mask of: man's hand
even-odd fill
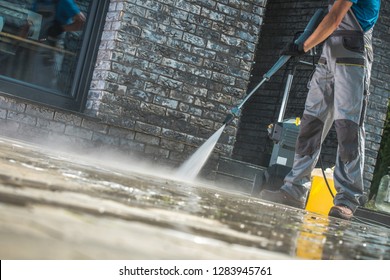
[[[290,43],[288,43],[284,48],[281,53],[283,55],[288,55],[292,56],[297,57],[301,56],[305,54],[305,52],[303,48],[303,44],[297,44],[294,42]]]
[[[82,30],[86,21],[86,19],[85,15],[81,12],[80,13],[76,15],[73,17],[73,21],[71,24],[65,25],[63,27],[65,31],[78,31]]]

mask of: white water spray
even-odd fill
[[[220,129],[215,132],[203,145],[199,147],[195,153],[187,160],[183,163],[176,173],[176,177],[190,181],[194,180],[206,162],[219,139],[226,125],[223,125]]]

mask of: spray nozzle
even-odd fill
[[[232,114],[228,114],[223,122],[224,125],[229,125],[232,121],[234,119],[234,115]]]
[[[229,114],[228,114],[223,122],[223,124],[228,125],[233,121],[234,117],[238,116],[240,113],[240,109],[237,107],[235,107],[231,109]]]

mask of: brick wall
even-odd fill
[[[285,65],[270,81],[263,85],[253,98],[245,106],[240,122],[232,158],[263,166],[268,166],[273,145],[272,141],[269,140],[266,129],[269,124],[277,121],[286,78],[285,74],[291,69],[291,65]],[[298,1],[275,0],[269,1],[260,41],[256,53],[255,64],[249,88],[253,88],[261,79],[263,74],[276,62],[284,45],[291,40],[294,33],[303,29],[317,8],[325,7],[327,1]],[[389,29],[390,25],[388,21],[390,1],[382,1],[380,18],[374,30],[374,45],[375,59],[373,64],[370,101],[366,121],[366,147],[365,184],[368,189],[372,178],[380,143],[383,126],[386,115],[389,96],[389,59],[385,55],[389,50]],[[306,85],[312,70],[299,66],[295,75],[285,116],[287,118],[301,116],[303,112],[307,89]],[[327,137],[323,146],[322,157],[326,167],[334,164],[337,141],[333,128]],[[304,60],[311,61],[309,56]]]
[[[372,181],[375,164],[382,164],[376,161],[381,141],[389,141],[389,139],[383,139],[382,135],[390,98],[390,59],[388,55],[390,51],[390,38],[389,34],[390,30],[390,24],[389,20],[390,14],[390,1],[381,1],[381,10],[379,19],[374,31],[374,62],[372,72],[370,94],[371,92],[369,107],[367,114],[366,125],[366,160],[365,177],[367,181]]]
[[[243,96],[248,85],[251,67],[264,13],[265,1],[215,1],[211,0],[195,1],[112,1],[97,65],[87,106],[87,114],[101,118],[106,123],[134,131],[134,138],[126,140],[141,144],[139,148],[154,157],[158,155],[173,162],[182,162],[201,144],[219,128],[229,108]],[[233,147],[233,138],[236,134],[235,125],[227,128],[215,150],[229,156]]]
[[[108,13],[85,111],[80,115],[12,99],[8,97],[0,97],[0,114],[4,128],[1,134],[27,138],[28,140],[64,136],[65,141],[83,147],[106,146],[157,161],[164,164],[178,165],[219,128],[229,108],[238,103],[245,93],[248,84],[255,51],[265,10],[266,0],[231,1],[199,0],[194,1],[176,0],[153,1],[149,0],[131,0],[123,1],[111,0]],[[237,124],[235,123],[225,130],[215,150],[225,155],[230,155],[233,147]]]

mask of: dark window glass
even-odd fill
[[[108,1],[76,0],[12,0],[4,1],[0,0],[0,92],[70,110],[81,110],[87,91],[86,79],[89,81],[99,36],[103,24],[102,19]]]

